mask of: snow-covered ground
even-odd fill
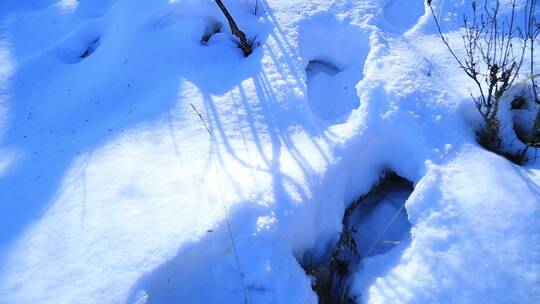
[[[468,92],[468,82],[441,42],[428,9],[421,0],[223,0],[243,30],[258,43],[254,53],[245,59],[229,34],[227,23],[213,0],[1,0],[0,5],[0,303],[244,303],[309,303],[318,302],[310,280],[298,262],[305,252],[325,252],[341,231],[344,209],[358,197],[368,192],[387,169],[413,182],[413,194],[399,192],[382,199],[361,223],[360,254],[372,245],[395,212],[404,209],[391,233],[396,245],[361,259],[350,278],[350,296],[363,303],[540,303],[540,160],[520,167],[478,145],[473,131],[480,120]],[[470,1],[433,0],[434,6],[444,15],[445,29],[453,38],[461,24],[460,13],[470,6]],[[200,38],[219,21],[223,29],[203,45]],[[258,2],[257,16],[250,12]]]

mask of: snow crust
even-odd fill
[[[422,0],[260,0],[258,15],[251,14],[244,0],[223,0],[244,31],[259,43],[252,55],[245,59],[227,31],[227,22],[212,0],[141,1],[123,0],[7,0],[0,2],[0,303],[243,303],[245,289],[249,303],[317,303],[317,297],[297,260],[308,250],[323,251],[342,229],[341,222],[346,205],[370,190],[386,168],[414,182],[414,190],[405,205],[410,225],[403,223],[407,239],[391,249],[363,259],[351,279],[351,296],[368,303],[540,303],[540,173],[538,160],[522,168],[476,145],[474,130],[479,120],[467,92],[467,81],[441,43]],[[432,1],[445,15],[446,31],[456,38],[461,14],[470,1]],[[366,241],[374,238],[397,207],[380,204],[377,215],[366,222]],[[211,36],[206,46],[200,42],[207,26],[220,21],[224,30]],[[232,244],[227,224],[226,213],[234,239]]]

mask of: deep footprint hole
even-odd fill
[[[408,215],[404,205],[408,198],[414,190],[412,182],[405,179],[394,173],[388,173],[376,188],[366,196],[358,200],[347,210],[351,210],[350,219],[350,224],[356,232],[355,237],[359,252],[363,254],[364,258],[385,253],[392,249],[401,242],[410,237],[411,224],[408,219]]]
[[[384,173],[382,179],[373,187],[371,191],[352,202],[346,210],[342,221],[343,227],[342,231],[335,241],[323,253],[310,251],[304,253],[299,263],[312,280],[312,287],[319,298],[319,303],[355,303],[356,300],[348,296],[349,282],[352,272],[362,260],[377,255],[384,254],[396,248],[399,243],[410,241],[410,235],[411,225],[408,219],[405,203],[413,191],[413,183],[392,172]]]

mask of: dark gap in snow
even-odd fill
[[[321,59],[313,59],[312,61],[311,59],[305,69],[307,78],[309,83],[310,80],[315,74],[320,73],[325,73],[330,75],[334,75],[342,71],[334,64],[332,62]]]
[[[519,96],[515,96],[511,103],[511,110],[524,110],[526,109],[527,101],[525,97],[521,95],[517,95]]]
[[[81,60],[88,57],[89,56],[93,53],[94,53],[97,48],[99,44],[100,39],[99,37],[90,42],[90,43],[88,46],[80,56]]]
[[[68,64],[75,64],[80,62],[96,52],[102,41],[101,33],[96,28],[87,28],[74,34],[56,47],[54,52],[58,59]]]
[[[354,202],[347,208],[344,218],[349,220],[349,224],[356,230],[355,237],[360,252],[364,257],[368,257],[385,253],[397,245],[403,238],[407,237],[411,227],[404,204],[414,190],[413,183],[392,172],[386,174],[379,184],[367,195],[360,198]],[[392,223],[388,226],[381,227],[381,223],[385,224]]]
[[[306,252],[300,261],[300,265],[312,279],[312,287],[319,297],[319,303],[355,303],[355,299],[348,297],[348,282],[353,270],[362,259],[388,252],[401,242],[409,239],[411,227],[404,204],[414,189],[412,183],[393,172],[387,172],[370,191],[353,202],[345,211],[342,222],[343,228],[336,242],[324,253]]]
[[[213,35],[221,32],[222,30],[222,26],[221,22],[218,21],[213,19],[209,19],[205,28],[205,30],[201,38],[201,44],[206,45],[210,39]]]

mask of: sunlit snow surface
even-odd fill
[[[308,278],[296,260],[305,250],[322,249],[339,234],[345,206],[368,191],[386,168],[414,182],[415,189],[405,205],[411,227],[410,239],[387,251],[362,260],[351,279],[351,294],[362,302],[383,303],[536,303],[540,301],[540,176],[538,161],[521,168],[475,144],[473,126],[479,119],[468,95],[466,79],[455,65],[437,35],[422,0],[271,0],[258,0],[258,15],[251,14],[245,0],[224,0],[241,27],[258,44],[253,54],[245,59],[226,30],[228,24],[212,0],[143,1],[121,0],[4,0],[0,2],[0,303],[244,303],[244,289],[249,303],[317,303]],[[458,16],[469,1],[432,1],[445,15],[445,31],[455,31],[462,21]],[[212,36],[206,45],[199,42],[208,24],[218,21],[225,30]],[[228,213],[234,246],[224,217]]]

